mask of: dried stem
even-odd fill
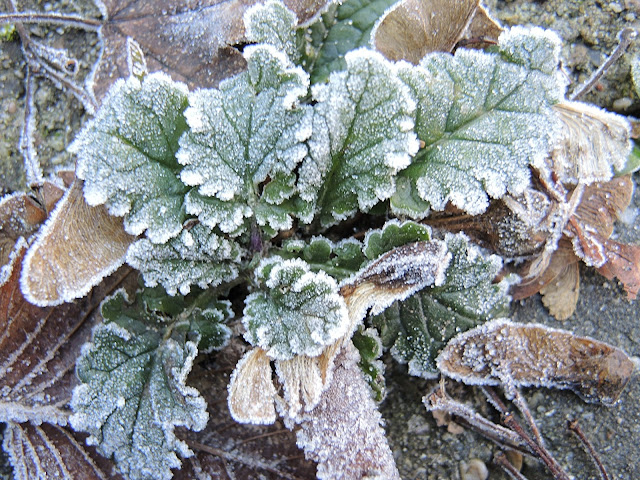
[[[503,452],[497,452],[493,458],[493,462],[497,465],[501,467],[510,477],[516,480],[527,480],[525,476],[520,473],[511,463]]]
[[[637,36],[637,32],[631,28],[626,28],[618,33],[619,43],[618,45],[611,54],[583,85],[579,87],[578,91],[571,96],[571,100],[578,100],[588,93],[613,64],[622,56],[629,46]]]
[[[568,429],[576,435],[596,465],[598,469],[602,480],[611,480],[611,478],[608,474],[595,449],[589,440],[583,432],[580,427],[576,419],[567,422]]]
[[[44,13],[36,12],[20,12],[18,13],[0,13],[0,24],[20,24],[24,23],[31,24],[49,24],[60,25],[92,31],[97,31],[103,25],[102,21],[92,19],[88,19],[74,14]]]
[[[25,168],[25,174],[27,185],[33,186],[42,184],[44,180],[42,169],[38,159],[38,155],[34,143],[34,133],[36,129],[36,123],[34,95],[35,85],[34,76],[31,68],[28,64],[26,70],[25,89],[25,100],[24,123],[20,138],[19,147],[23,155]]]

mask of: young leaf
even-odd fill
[[[201,223],[188,230],[183,230],[178,237],[172,239],[163,245],[157,245],[144,238],[134,243],[127,252],[127,262],[143,274],[146,286],[153,287],[160,283],[170,295],[175,295],[177,291],[184,295],[188,294],[193,284],[205,288],[233,280],[237,277],[242,253],[242,249],[236,242],[214,232]]]
[[[485,257],[478,248],[468,242],[465,236],[447,234],[445,240],[448,250],[451,254],[451,262],[446,270],[441,284],[423,290],[405,300],[393,304],[382,313],[371,318],[372,324],[378,329],[385,348],[391,348],[394,357],[403,363],[408,363],[410,374],[432,379],[437,373],[434,359],[437,354],[454,335],[502,314],[508,309],[509,299],[506,293],[509,283],[506,279],[494,285],[494,280],[501,267],[501,260],[496,256]]]
[[[300,48],[302,29],[296,31],[297,21],[295,13],[287,8],[280,0],[269,0],[262,4],[257,4],[248,9],[244,15],[245,35],[249,42],[259,43],[272,45],[277,50],[285,53],[292,62],[298,64],[300,60]]]
[[[251,293],[245,300],[243,323],[246,329],[245,338],[250,344],[263,348],[272,359],[289,360],[296,355],[318,356],[324,348],[346,333],[349,322],[345,303],[338,291],[337,283],[324,272],[313,273],[305,262],[299,259],[283,260],[275,258],[262,261],[256,270],[256,280],[269,290]]]
[[[94,329],[92,342],[86,345],[77,363],[77,375],[82,383],[74,389],[71,405],[74,413],[69,420],[75,430],[90,433],[89,442],[96,445],[102,455],[114,458],[120,471],[130,479],[154,478],[168,479],[172,477],[171,469],[181,467],[176,452],[183,457],[191,456],[191,452],[185,443],[177,439],[174,433],[175,427],[184,427],[198,431],[204,428],[208,419],[205,401],[194,388],[187,386],[185,382],[197,352],[196,344],[183,338],[164,335],[165,320],[152,312],[130,315],[135,308],[124,307],[128,300],[122,290],[103,303],[102,312],[105,322]]]
[[[371,389],[373,398],[377,402],[381,402],[385,396],[385,390],[384,365],[380,359],[383,349],[381,341],[377,330],[370,328],[364,329],[361,325],[353,335],[352,341],[360,356],[359,366],[364,375]]]
[[[382,229],[372,230],[366,233],[363,249],[363,252],[366,257],[371,260],[375,259],[394,248],[413,242],[428,241],[431,239],[431,230],[428,226],[410,221],[401,222],[397,220],[393,220],[386,222]]]
[[[562,99],[564,86],[556,72],[559,52],[559,39],[554,35],[540,29],[527,30],[515,27],[500,36],[499,54],[459,49],[454,56],[442,53],[428,54],[417,67],[405,65],[399,69],[399,76],[410,88],[418,106],[416,114],[416,132],[425,145],[408,168],[398,175],[396,192],[391,201],[394,212],[421,218],[427,215],[429,207],[442,211],[448,203],[474,216],[485,211],[491,198],[499,198],[508,193],[519,195],[529,183],[529,164],[540,165],[551,150],[560,125],[551,106]]]
[[[631,377],[634,367],[633,361],[621,350],[605,343],[584,337],[579,337],[567,331],[554,329],[540,324],[518,324],[502,319],[498,319],[457,336],[446,346],[437,359],[438,368],[448,376],[468,384],[485,385],[503,385],[508,396],[513,396],[515,388],[525,386],[541,386],[549,388],[572,389],[588,402],[595,402],[614,405]]]
[[[150,74],[141,81],[134,77],[119,81],[115,84],[95,117],[87,123],[69,149],[78,155],[76,175],[85,180],[84,193],[88,204],[94,206],[105,204],[111,215],[124,216],[125,230],[132,235],[141,235],[146,229],[148,238],[154,243],[163,243],[180,233],[185,215],[183,201],[187,189],[178,178],[180,166],[174,157],[178,147],[178,139],[186,128],[183,112],[187,105],[187,89],[185,85],[173,81],[165,74]]]
[[[318,210],[320,222],[324,226],[334,225],[359,210],[366,212],[377,203],[390,197],[395,189],[394,175],[409,164],[411,156],[418,150],[418,142],[412,130],[413,124],[412,116],[415,106],[406,87],[395,75],[395,67],[379,54],[365,49],[346,54],[346,71],[332,73],[328,84],[316,86],[313,92],[315,101],[313,123],[313,134],[309,141],[309,154],[301,166],[298,185],[301,198]],[[314,213],[312,209],[307,217],[303,215],[304,222],[310,222]]]
[[[299,98],[307,93],[308,77],[301,68],[294,68],[283,54],[270,45],[245,48],[249,71],[223,82],[218,89],[196,91],[190,97],[190,108],[185,112],[191,129],[180,141],[178,159],[185,167],[181,174],[182,182],[199,187],[189,192],[186,200],[187,211],[198,216],[202,223],[212,228],[218,226],[223,232],[237,235],[248,230],[249,223],[246,219],[255,216],[255,221],[270,234],[291,227],[294,208],[290,200],[295,192],[293,171],[305,156],[307,149],[303,143],[311,133],[309,108],[295,105]]]
[[[314,23],[310,26],[311,38],[310,51],[306,60],[306,68],[310,72],[312,84],[324,83],[332,72],[344,70],[346,66],[344,57],[348,52],[368,45],[372,28],[384,11],[392,5],[395,0],[346,0],[338,5],[333,6]]]

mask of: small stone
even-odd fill
[[[615,100],[612,105],[613,110],[618,111],[624,111],[628,109],[632,106],[633,102],[632,98],[627,97],[623,97]]]
[[[615,13],[621,13],[623,10],[623,8],[620,4],[616,3],[611,3],[609,6],[610,9]]]
[[[476,458],[469,460],[469,462],[460,462],[460,472],[461,480],[487,480],[489,474],[488,469],[483,461],[479,459]]]

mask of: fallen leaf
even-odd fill
[[[109,215],[103,206],[91,207],[86,204],[82,191],[83,182],[77,179],[56,207],[49,219],[38,234],[25,259],[21,281],[22,291],[28,301],[40,306],[57,305],[86,295],[93,287],[123,264],[126,251],[135,238],[125,233],[121,218]]]
[[[220,81],[245,69],[246,63],[239,50],[235,46],[245,42],[243,14],[257,0],[205,0],[197,2],[190,0],[169,1],[165,0],[103,0],[103,16],[105,20],[99,32],[103,45],[93,80],[93,88],[96,99],[101,100],[114,81],[129,74],[126,43],[130,36],[141,46],[150,72],[162,70],[175,80],[187,83],[191,87],[216,87]],[[300,23],[304,24],[313,18],[326,2],[322,0],[286,0],[285,4],[297,14]]]
[[[458,335],[446,346],[437,359],[438,368],[446,375],[469,385],[503,385],[508,397],[513,397],[516,388],[530,386],[569,389],[580,395],[586,402],[603,404],[609,406],[615,404],[629,380],[634,369],[634,363],[622,350],[591,338],[577,336],[567,331],[555,329],[539,324],[517,324],[504,319],[498,319]]]
[[[21,424],[9,422],[4,433],[4,447],[9,456],[10,462],[13,467],[14,478],[18,480],[26,480],[56,478],[62,478],[72,480],[90,480],[123,479],[120,475],[113,473],[111,462],[96,454],[92,447],[86,447],[82,439],[76,434],[61,426],[44,423],[40,425],[35,425],[28,423]]]

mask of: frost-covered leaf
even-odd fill
[[[391,220],[384,225],[381,229],[373,230],[367,232],[364,243],[363,252],[366,257],[371,260],[375,259],[394,248],[413,242],[428,241],[431,239],[431,230],[429,226],[410,221],[401,222],[397,220]]]
[[[372,33],[372,45],[389,59],[394,61],[403,60],[416,64],[429,52],[450,52],[459,40],[472,19],[479,4],[479,0],[401,0],[388,9],[376,24]]]
[[[234,241],[214,232],[200,223],[190,229],[185,229],[175,238],[162,245],[155,244],[144,238],[134,243],[127,252],[127,262],[142,273],[147,286],[151,287],[161,284],[171,296],[179,292],[185,296],[194,284],[202,288],[216,286],[234,279],[238,276],[242,252],[242,248]]]
[[[257,4],[248,9],[244,14],[245,34],[249,42],[273,45],[279,51],[284,52],[292,62],[298,64],[300,60],[303,39],[303,29],[297,30],[297,19],[295,13],[287,8],[280,0],[268,0],[263,4]]]
[[[262,262],[256,270],[256,280],[266,289],[250,294],[245,301],[243,323],[247,331],[244,336],[252,345],[262,347],[272,359],[288,360],[297,355],[315,356],[322,353],[323,349],[345,333],[348,326],[348,315],[345,303],[339,293],[336,281],[322,271],[314,273],[304,261],[298,259],[282,260],[276,257]]]
[[[229,343],[232,333],[231,329],[224,323],[234,317],[230,302],[226,301],[219,301],[209,308],[203,309],[195,309],[189,318],[188,330],[199,336],[198,349],[200,353],[209,353],[215,350],[219,350]]]
[[[381,340],[376,329],[370,328],[364,329],[361,325],[353,335],[352,341],[360,356],[359,366],[364,375],[372,391],[373,397],[376,402],[381,402],[384,398],[386,392],[385,390],[384,365],[380,359],[383,350]]]
[[[418,149],[418,142],[412,130],[413,124],[412,116],[415,106],[406,87],[396,76],[394,66],[379,54],[364,48],[345,55],[346,71],[332,73],[328,84],[316,86],[313,91],[315,102],[313,124],[313,134],[309,142],[309,154],[301,166],[298,185],[301,198],[316,208],[322,226],[335,224],[359,210],[366,212],[379,202],[388,198],[393,194],[395,187],[394,175],[409,164],[411,157]],[[310,222],[315,212],[310,211],[308,216],[303,215],[304,222]]]
[[[91,207],[85,202],[82,191],[82,181],[76,180],[59,202],[44,226],[40,230],[25,258],[21,280],[21,288],[25,297],[30,302],[40,306],[57,305],[84,296],[94,287],[123,264],[127,249],[134,239],[123,230],[122,219],[109,215],[103,206]]]
[[[180,461],[176,453],[183,457],[191,456],[191,452],[184,442],[175,437],[174,428],[185,427],[196,431],[204,428],[207,421],[206,405],[199,392],[185,383],[197,351],[197,344],[186,340],[178,329],[172,331],[172,335],[165,335],[166,318],[149,311],[134,315],[135,307],[128,307],[126,295],[122,290],[102,304],[102,312],[105,322],[94,329],[92,342],[86,345],[77,363],[77,374],[81,384],[74,389],[71,405],[74,413],[69,419],[73,429],[91,434],[87,442],[95,445],[102,455],[113,458],[124,475],[131,479],[146,478],[171,479],[171,468],[180,468]]]
[[[121,475],[112,473],[113,465],[108,460],[98,455],[92,447],[88,447],[79,439],[79,435],[72,432],[66,427],[44,423],[40,425],[34,425],[30,423],[20,424],[9,422],[3,433],[4,438],[3,447],[13,468],[13,478],[17,480],[47,480],[53,478],[63,478],[69,480],[103,480],[109,478],[117,480],[122,480]]]
[[[243,356],[238,362],[231,376],[228,389],[228,404],[231,415],[235,420],[241,423],[266,424],[273,424],[276,419],[275,402],[276,391],[271,377],[273,372],[270,363],[270,359],[262,348],[254,348]]]
[[[346,239],[336,243],[324,237],[314,237],[307,242],[300,240],[291,240],[284,242],[281,250],[276,253],[284,258],[300,258],[309,264],[312,271],[323,271],[336,279],[341,280],[351,275],[360,269],[366,259],[362,251],[362,243],[354,239]]]
[[[368,45],[372,28],[383,12],[393,4],[396,0],[346,0],[342,3],[333,5],[314,23],[310,27],[311,44],[308,49],[305,67],[310,73],[312,83],[323,83],[328,79],[331,72],[344,70],[346,66],[344,57],[348,52]]]
[[[502,385],[506,390],[508,396],[513,396],[515,388],[525,386],[541,386],[549,388],[564,388],[573,390],[586,401],[614,405],[628,382],[634,369],[634,363],[623,351],[605,343],[585,337],[579,337],[567,331],[554,329],[540,324],[518,324],[502,319],[498,319],[454,337],[437,359],[438,368],[448,376],[468,384],[491,385]]]
[[[124,216],[125,230],[132,235],[141,235],[146,229],[148,238],[155,243],[163,243],[180,233],[185,215],[183,202],[187,188],[179,179],[180,166],[175,157],[178,146],[178,139],[187,127],[183,112],[187,105],[187,87],[183,84],[174,82],[165,74],[150,74],[141,81],[134,77],[118,81],[113,87],[95,117],[87,123],[70,148],[78,157],[76,175],[85,180],[84,193],[89,206],[105,204],[111,215]]]
[[[616,172],[624,169],[631,151],[630,133],[631,129],[629,122],[623,117],[581,102],[562,102],[553,107],[562,122],[559,139],[548,160],[550,168],[563,183],[575,184],[579,181],[586,183],[610,180]]]
[[[557,71],[559,48],[559,40],[555,35],[537,28],[528,30],[515,27],[501,35],[498,52],[492,53],[459,49],[454,56],[442,53],[428,54],[417,67],[406,65],[399,69],[399,75],[409,86],[418,105],[416,116],[416,132],[425,145],[408,168],[398,175],[396,192],[391,201],[393,211],[417,218],[426,217],[429,207],[442,211],[448,202],[472,215],[482,213],[489,206],[489,198],[499,198],[508,193],[519,195],[529,185],[529,165],[540,166],[553,147],[559,124],[552,106],[563,98],[564,86]]]
[[[66,425],[68,414],[66,407],[71,397],[71,390],[77,382],[73,369],[74,363],[83,345],[89,338],[97,317],[92,314],[104,294],[122,281],[122,276],[112,276],[95,289],[91,297],[53,307],[40,308],[26,301],[19,287],[20,272],[27,247],[25,240],[19,240],[10,256],[10,263],[3,268],[4,281],[0,286],[0,347],[2,358],[0,365],[0,422],[30,422],[34,424],[45,422]]]
[[[447,248],[451,255],[451,261],[444,274],[444,279],[441,284],[423,290],[400,302],[396,302],[382,313],[371,318],[371,322],[379,331],[384,346],[391,349],[395,358],[403,363],[409,363],[409,374],[430,378],[436,376],[437,372],[434,360],[437,354],[453,336],[460,332],[474,327],[504,313],[508,309],[509,298],[506,294],[509,283],[506,279],[496,284],[492,283],[501,267],[501,260],[496,256],[484,256],[477,247],[469,243],[464,235],[454,235],[448,234],[445,239]]]
[[[325,386],[325,380],[320,369],[316,358],[309,357],[305,355],[297,355],[288,360],[276,360],[276,371],[278,376],[278,380],[282,383],[284,391],[284,399],[286,406],[286,415],[292,418],[298,418],[302,411],[310,411],[317,406]]]
[[[286,56],[270,45],[245,48],[249,68],[246,72],[222,83],[219,89],[199,90],[190,95],[190,106],[185,113],[191,130],[181,138],[178,159],[185,166],[180,177],[186,184],[196,186],[187,197],[187,211],[198,216],[202,223],[212,228],[218,226],[223,232],[237,235],[247,230],[251,217],[270,234],[291,227],[294,208],[292,197],[295,192],[295,176],[292,172],[305,156],[307,149],[303,142],[310,136],[311,120],[309,107],[297,106],[298,99],[307,93],[308,77],[301,68],[292,66]]]

